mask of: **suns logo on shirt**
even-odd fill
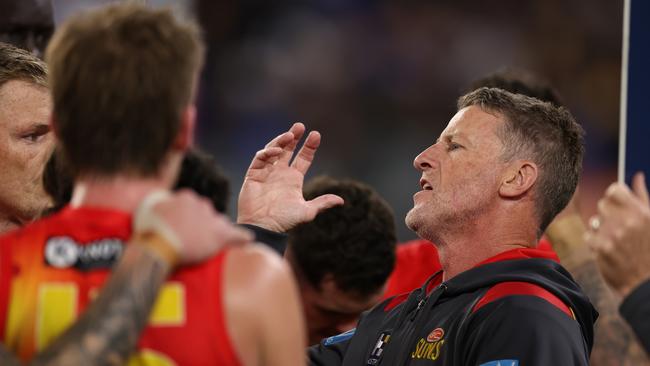
[[[411,359],[425,359],[433,361],[437,360],[441,354],[441,350],[445,342],[444,337],[445,333],[443,328],[438,327],[429,333],[426,338],[421,338],[417,343],[415,349],[411,354]]]

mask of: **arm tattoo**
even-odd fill
[[[29,365],[124,365],[137,344],[140,334],[148,320],[150,311],[157,297],[158,292],[170,271],[170,267],[162,258],[143,247],[134,243],[127,246],[127,250],[114,269],[109,280],[95,301],[73,325],[44,350],[35,356]],[[20,365],[14,358],[4,350],[0,350],[0,365]]]
[[[595,325],[595,339],[590,361],[592,366],[611,365],[618,365],[631,366],[650,365],[649,360],[640,346],[633,332],[618,312],[619,300],[605,283],[600,274],[596,262],[592,259],[588,259],[573,268],[567,268],[571,273],[599,312],[600,316]]]
[[[5,345],[0,345],[0,365],[13,366],[18,366],[22,365],[20,361],[3,346]]]
[[[583,234],[587,231],[579,215],[575,214],[555,221],[547,228],[547,234],[553,245],[554,249],[560,258],[562,264],[573,276],[600,314],[596,322],[594,331],[595,335],[594,344],[590,360],[591,366],[611,366],[619,365],[623,366],[650,365],[649,361],[633,332],[621,316],[618,311],[620,301],[607,285],[601,276],[596,262],[583,240]]]

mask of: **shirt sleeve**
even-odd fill
[[[583,338],[581,328],[577,321],[545,300],[534,296],[516,295],[502,298],[486,305],[468,318],[467,336],[463,353],[466,357],[462,365],[487,366],[525,366],[562,365],[588,365],[589,352]]]
[[[272,249],[281,256],[283,256],[287,246],[287,235],[283,233],[274,232],[254,225],[242,224],[241,226],[253,231],[255,235],[255,240],[267,246]]]
[[[650,355],[650,280],[648,280],[633,291],[624,299],[619,309],[622,316],[630,325],[639,339],[647,353]]]

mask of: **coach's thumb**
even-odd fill
[[[334,194],[326,194],[315,198],[307,202],[311,207],[315,209],[316,213],[317,214],[327,209],[344,204],[343,198]]]

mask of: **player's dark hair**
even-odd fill
[[[60,156],[60,152],[57,147],[49,158],[45,165],[42,178],[43,182],[43,187],[45,191],[52,199],[53,205],[42,214],[44,215],[48,215],[58,211],[70,202],[72,197],[74,182],[72,175],[67,167],[65,166],[64,161]]]
[[[517,69],[506,68],[487,75],[472,82],[467,93],[483,87],[502,89],[511,93],[517,94],[521,94],[547,102],[559,107],[564,105],[558,92],[552,87],[550,83],[531,73],[523,70]]]
[[[194,191],[199,195],[209,199],[216,210],[220,212],[226,212],[229,193],[229,181],[215,162],[213,157],[197,149],[189,149],[183,159],[179,175],[173,190],[186,188]],[[54,205],[46,214],[57,211],[70,202],[74,184],[73,177],[70,171],[65,165],[59,154],[55,151],[50,157],[45,166],[43,177],[44,190],[53,198]]]
[[[324,194],[336,194],[344,199],[345,204],[327,210],[321,213],[311,222],[300,225],[290,231],[288,244],[298,269],[315,288],[319,288],[321,281],[326,274],[331,274],[340,289],[364,297],[374,294],[381,289],[394,267],[395,259],[396,236],[393,213],[388,204],[368,185],[352,180],[338,180],[327,177],[318,177],[309,182],[304,189],[305,199],[311,199]]]
[[[582,168],[582,160],[584,153],[584,131],[566,108],[520,94],[515,94],[496,88],[481,88],[459,98],[458,103],[458,110],[471,106],[477,106],[486,111],[499,113],[506,121],[497,132],[504,146],[503,160],[507,161],[518,158],[531,159],[538,165],[540,171],[536,185],[537,214],[540,221],[539,236],[552,220],[567,204],[575,192]]]
[[[190,149],[185,155],[183,159],[178,179],[174,186],[174,190],[186,188],[191,189],[199,195],[209,199],[215,209],[219,212],[223,213],[227,211],[228,199],[230,191],[230,186],[229,181],[217,164],[214,157],[197,149]]]

